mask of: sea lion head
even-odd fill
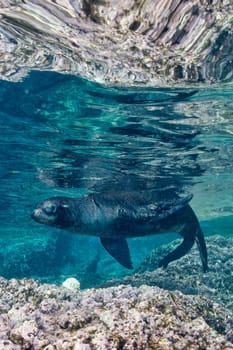
[[[68,199],[64,197],[55,197],[47,199],[39,204],[34,210],[31,215],[31,218],[37,222],[42,224],[64,228],[67,226],[70,226],[71,222],[70,210],[69,199]]]

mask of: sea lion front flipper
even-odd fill
[[[130,252],[128,246],[127,240],[123,238],[116,239],[108,238],[101,238],[101,242],[104,247],[110,255],[116,259],[121,265],[129,269],[133,269],[133,268],[130,256]]]

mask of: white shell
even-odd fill
[[[62,286],[68,289],[73,290],[79,290],[80,288],[80,282],[75,278],[67,278],[62,284]]]

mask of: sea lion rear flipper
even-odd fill
[[[159,267],[163,267],[166,268],[168,264],[172,261],[176,260],[180,258],[189,252],[193,245],[195,241],[195,238],[193,237],[185,237],[181,244],[174,250],[163,258],[159,263]]]
[[[187,209],[189,212],[189,219],[187,223],[186,228],[185,226],[181,232],[180,232],[184,239],[188,237],[192,237],[194,238],[196,242],[198,247],[201,260],[203,269],[203,273],[208,271],[208,257],[206,245],[204,235],[201,228],[198,220],[193,210],[189,205]]]
[[[101,238],[101,242],[104,247],[110,255],[116,259],[121,265],[129,269],[133,269],[132,262],[131,263],[130,253],[126,239],[122,238],[117,239],[107,238]]]
[[[196,241],[199,251],[199,252],[201,259],[204,273],[208,271],[208,257],[206,245],[203,233],[200,227],[199,227],[196,232]]]
[[[187,254],[192,247],[195,241],[197,243],[201,259],[204,273],[208,271],[208,257],[207,250],[203,233],[200,226],[197,218],[192,208],[188,205],[185,209],[184,213],[187,220],[180,233],[184,239],[183,241],[177,248],[162,259],[159,264],[159,267],[166,267],[170,262],[178,259]]]

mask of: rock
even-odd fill
[[[31,280],[21,280],[7,281],[1,277],[0,282],[1,297],[6,305],[0,319],[0,344],[5,343],[9,345],[9,349],[68,349],[85,350],[110,349],[114,350],[121,349],[162,349],[200,349],[200,347],[211,350],[233,349],[233,345],[230,341],[228,313],[217,305],[207,299],[200,296],[189,296],[177,291],[171,292],[156,287],[142,286],[138,288],[129,286],[121,286],[102,289],[89,289],[82,291],[73,291],[52,285],[44,284]]]
[[[82,343],[78,341],[74,346],[74,350],[91,350],[90,345]]]
[[[0,350],[20,350],[20,346],[18,345],[13,344],[11,341],[7,340],[0,340]]]

